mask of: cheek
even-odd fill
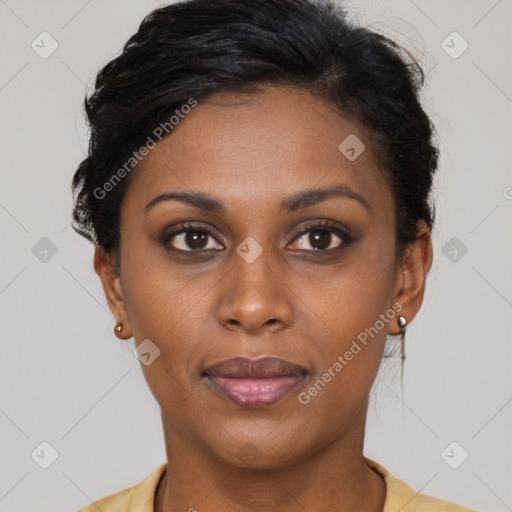
[[[380,364],[385,341],[387,336],[387,323],[380,319],[380,315],[385,311],[384,304],[380,298],[357,287],[353,288],[348,286],[339,288],[337,294],[332,294],[330,303],[320,310],[318,316],[323,321],[315,321],[320,328],[321,335],[316,338],[314,350],[317,352],[320,374],[329,371],[343,376],[341,380],[346,380],[345,384],[354,389],[368,389]],[[358,280],[358,285],[363,284]]]
[[[147,339],[154,343],[160,352],[158,358],[149,366],[141,365],[149,385],[157,397],[168,392],[169,384],[177,380],[185,384],[184,380],[193,368],[200,346],[205,343],[204,327],[210,320],[205,313],[208,301],[208,291],[215,285],[215,276],[206,273],[192,280],[184,271],[161,256],[154,258],[155,249],[145,252],[139,249],[129,254],[126,250],[122,271],[124,283],[123,288],[130,324],[136,345]]]
[[[305,313],[309,312],[312,321],[316,321],[326,334],[344,341],[356,337],[362,330],[373,325],[382,313],[391,306],[390,302],[394,287],[394,255],[393,248],[370,241],[356,249],[340,265],[316,267],[314,271],[302,270],[294,286],[297,293],[303,300]]]
[[[327,268],[317,273],[315,278],[303,282],[303,293],[307,295],[308,309],[304,310],[312,324],[310,353],[314,355],[318,362],[318,376],[330,391],[326,393],[322,390],[323,398],[318,401],[331,400],[348,404],[359,401],[370,389],[381,361],[388,328],[391,322],[396,322],[396,313],[392,306],[394,251],[393,247],[384,245],[368,248],[359,251],[342,266]],[[350,390],[350,395],[346,395],[346,390]]]
[[[182,324],[190,323],[188,316],[192,314],[195,306],[204,293],[201,289],[207,285],[207,280],[191,282],[183,268],[169,261],[165,256],[164,250],[154,242],[144,239],[141,234],[141,241],[136,245],[127,243],[122,260],[123,289],[131,327],[136,341],[140,341],[146,338],[154,339],[163,342],[172,338],[174,331]]]
[[[170,276],[165,276],[154,266],[150,271],[130,280],[130,284],[127,288],[127,302],[130,321],[136,345],[148,338],[157,347],[158,357],[147,366],[141,361],[141,367],[146,381],[153,395],[163,410],[174,411],[173,416],[183,414],[190,409],[190,414],[199,413],[194,407],[193,393],[189,385],[194,370],[200,342],[205,337],[200,335],[199,326],[204,324],[198,302],[204,294],[198,288]]]
[[[356,422],[356,418],[365,414],[367,399],[381,363],[386,335],[385,327],[377,332],[368,329],[374,326],[381,312],[379,298],[367,293],[361,281],[354,281],[362,285],[353,287],[353,279],[348,277],[338,281],[336,289],[330,291],[331,304],[321,310],[319,316],[323,318],[328,327],[320,330],[322,334],[316,338],[306,350],[309,356],[316,362],[314,374],[297,396],[297,409],[303,421],[314,434],[315,442],[321,443],[326,439],[331,439]]]

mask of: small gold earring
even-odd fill
[[[397,322],[401,330],[401,349],[402,371],[402,377],[403,375],[403,365],[406,357],[405,354],[405,338],[407,321],[405,317],[401,316],[399,316]]]
[[[123,329],[122,322],[121,324],[120,322],[116,324],[114,328],[114,333],[119,337]]]

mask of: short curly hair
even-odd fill
[[[400,252],[418,236],[418,221],[423,220],[432,229],[434,210],[430,200],[433,177],[438,161],[438,150],[434,141],[434,126],[420,104],[419,92],[424,83],[424,73],[418,62],[404,49],[388,38],[350,21],[344,8],[328,0],[187,0],[156,9],[144,18],[135,34],[126,42],[121,53],[98,72],[94,89],[84,102],[90,130],[88,153],[75,172],[72,183],[74,197],[73,229],[109,253],[119,249],[121,203],[134,171],[104,194],[97,193],[146,140],[149,134],[192,98],[201,100],[218,91],[256,92],[263,86],[290,86],[302,88],[324,99],[367,128],[375,137],[375,150],[379,156],[380,167],[394,196],[396,225],[396,245]]]

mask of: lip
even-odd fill
[[[223,361],[206,369],[202,374],[214,390],[238,405],[248,408],[256,408],[270,405],[278,401],[298,387],[304,380],[308,373],[306,369],[282,359],[267,357],[254,360],[242,357],[238,357]]]

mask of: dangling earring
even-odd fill
[[[404,362],[406,357],[405,354],[405,338],[407,321],[405,317],[401,316],[399,316],[397,322],[401,330],[401,358],[402,364],[401,375],[402,379],[403,377]]]
[[[116,324],[114,328],[114,332],[116,336],[120,337],[120,335],[123,329],[122,322],[121,324],[120,322]]]

